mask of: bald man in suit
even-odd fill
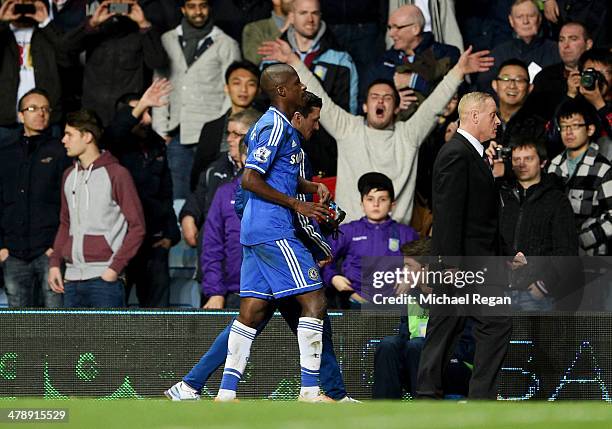
[[[460,126],[452,139],[442,147],[434,164],[433,179],[433,219],[432,254],[440,258],[451,257],[464,270],[476,269],[490,257],[498,254],[498,211],[500,199],[491,168],[492,161],[487,157],[482,143],[495,137],[499,121],[495,102],[489,94],[475,92],[464,95],[459,104]],[[511,319],[506,316],[481,315],[477,308],[458,305],[432,305],[425,343],[421,357],[417,385],[417,396],[421,398],[441,399],[443,395],[442,386],[443,371],[450,358],[467,319],[474,319],[473,333],[476,343],[473,374],[470,382],[469,399],[495,399],[497,395],[497,380],[507,350],[511,332]],[[460,296],[466,292],[450,286],[444,292]]]

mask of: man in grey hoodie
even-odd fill
[[[108,152],[101,152],[98,145],[102,132],[101,124],[92,111],[82,110],[67,116],[65,134],[62,140],[68,156],[77,158],[73,167],[67,169],[63,176],[60,223],[49,264],[48,282],[53,292],[64,293],[64,307],[121,307],[125,304],[124,287],[118,277],[131,258],[135,255],[143,240],[145,233],[145,225],[142,207],[130,173]],[[60,267],[63,260],[67,265],[64,279]]]

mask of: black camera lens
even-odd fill
[[[599,71],[592,68],[589,68],[584,70],[581,74],[580,85],[585,89],[591,91],[595,89],[597,85],[601,85],[605,81],[605,77]]]
[[[593,76],[589,74],[583,74],[581,77],[580,84],[582,87],[588,90],[594,90],[595,88],[595,80]]]
[[[506,160],[510,158],[511,156],[512,149],[508,147],[497,146],[495,149],[495,159],[500,160]]]

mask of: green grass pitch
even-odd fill
[[[65,408],[69,410],[69,423],[0,423],[1,428],[51,427],[56,428],[111,429],[115,428],[180,429],[196,428],[217,429],[232,429],[236,428],[261,429],[281,428],[286,429],[359,429],[363,428],[384,429],[468,429],[521,429],[525,428],[552,429],[579,428],[583,429],[612,428],[612,405],[602,402],[533,402],[529,403],[489,402],[456,403],[451,401],[433,402],[365,402],[361,404],[306,404],[278,401],[245,401],[235,404],[219,404],[206,400],[194,402],[172,402],[165,400],[126,400],[106,401],[82,399],[73,399],[62,401],[20,399],[0,402],[0,409],[51,408]]]

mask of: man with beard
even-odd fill
[[[156,80],[140,98],[137,94],[126,95],[120,99],[114,120],[106,130],[103,142],[128,170],[132,176],[143,207],[146,225],[146,231],[143,243],[135,256],[129,263],[126,269],[127,279],[127,297],[132,286],[135,285],[140,307],[167,307],[169,303],[169,288],[170,282],[168,260],[169,249],[181,239],[172,202],[172,184],[166,157],[166,149],[163,139],[151,129],[150,107],[162,105],[171,89],[168,80]]]
[[[224,73],[232,62],[241,59],[238,43],[213,24],[211,6],[207,0],[187,0],[181,9],[183,16],[181,24],[174,29],[167,32],[162,36],[162,43],[169,57],[169,67],[157,69],[156,73],[169,79],[176,90],[171,93],[169,103],[153,111],[153,127],[165,139],[168,146],[168,161],[172,175],[174,199],[183,199],[188,196],[191,171],[196,147],[203,124],[217,118],[230,106],[228,98],[224,91]]]

